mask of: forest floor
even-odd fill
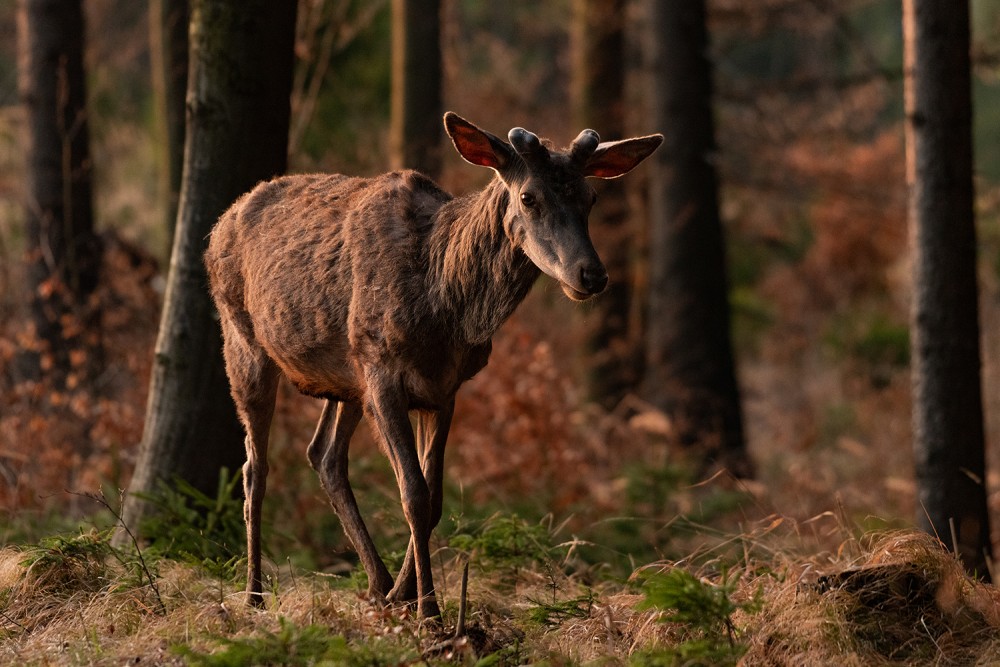
[[[249,609],[242,603],[242,508],[227,492],[239,479],[223,477],[215,499],[186,490],[156,496],[166,519],[144,531],[155,539],[141,548],[115,546],[111,538],[141,432],[159,302],[156,264],[128,244],[108,236],[103,287],[105,371],[97,384],[62,393],[8,373],[0,384],[0,664],[55,665],[187,664],[206,665],[631,663],[642,664],[988,664],[1000,662],[1000,592],[968,578],[942,542],[911,530],[915,494],[908,442],[908,381],[905,366],[830,370],[807,356],[793,375],[768,356],[768,342],[741,368],[751,453],[758,466],[756,479],[744,480],[702,466],[697,451],[678,447],[670,419],[635,398],[609,413],[581,402],[573,377],[576,328],[549,326],[578,316],[544,280],[497,337],[490,365],[461,391],[449,449],[444,521],[435,533],[435,578],[444,616],[439,622],[420,621],[406,608],[379,608],[364,599],[365,580],[303,454],[321,406],[283,386],[272,432],[271,467],[265,522],[269,579],[266,609]],[[390,469],[362,427],[352,447],[352,479],[365,516],[390,564],[399,560],[407,538]],[[2,302],[0,357],[7,369],[26,341],[16,303]],[[464,562],[470,563],[464,634],[456,638]]]
[[[745,549],[745,558],[730,565],[662,562],[646,565],[625,581],[592,577],[572,565],[572,546],[544,540],[554,536],[531,525],[508,523],[505,530],[481,533],[464,543],[472,551],[458,555],[450,547],[438,550],[436,576],[443,610],[441,620],[420,620],[406,607],[380,608],[363,599],[364,582],[355,576],[333,576],[273,563],[265,609],[247,607],[231,576],[188,562],[166,559],[139,560],[135,551],[117,551],[99,530],[0,551],[0,661],[8,665],[385,665],[418,664],[516,665],[524,664],[753,665],[811,664],[876,665],[996,664],[1000,659],[1000,594],[995,587],[968,579],[956,561],[931,537],[917,532],[893,532],[860,542],[851,538],[833,558],[798,558],[767,546],[781,529],[773,525],[731,538]],[[458,634],[462,562],[471,562],[463,633]],[[532,545],[515,556],[508,548],[523,538]]]

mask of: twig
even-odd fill
[[[6,621],[20,628],[26,632],[28,628],[9,615],[4,611],[0,610],[0,618],[2,618]]]
[[[922,512],[936,539],[943,545],[945,544],[943,540],[938,532],[937,527],[932,520],[929,512],[924,504],[922,500],[919,500],[920,507]]]
[[[993,559],[984,547],[983,553],[983,557],[989,578],[989,582],[997,582],[996,575],[994,568],[994,563]]]
[[[938,643],[930,629],[927,625],[923,615],[920,618],[920,622],[927,634],[929,638],[934,645],[938,651],[939,655],[943,653],[941,646]]]
[[[162,599],[155,580],[145,561],[142,551],[135,536],[124,520],[121,514],[112,507],[104,495],[102,488],[101,495],[90,493],[68,491],[69,494],[88,498],[97,502],[107,509],[121,526],[131,541],[135,549],[141,569],[147,579],[157,601],[159,614],[165,616],[167,612],[166,607]],[[127,565],[116,549],[112,551],[115,556],[123,565]],[[124,507],[124,491],[120,491],[119,500],[119,506]]]
[[[457,639],[465,635],[465,627],[467,611],[467,592],[470,558],[465,558],[464,560],[461,583],[458,617],[454,638]]]

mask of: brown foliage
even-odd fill
[[[456,478],[462,480],[471,499],[481,501],[496,496],[546,498],[551,500],[553,509],[564,508],[588,495],[596,472],[607,468],[616,455],[613,442],[609,442],[596,415],[581,410],[578,390],[570,378],[558,368],[553,357],[552,342],[537,337],[522,323],[514,319],[496,340],[491,363],[459,396],[453,433],[455,445],[451,460]]]
[[[155,262],[144,252],[111,234],[105,238],[102,279],[96,295],[104,315],[100,327],[107,370],[92,383],[59,390],[46,375],[36,382],[19,373],[19,355],[38,346],[26,317],[10,317],[0,324],[0,505],[10,511],[21,509],[72,505],[72,499],[61,496],[64,489],[95,489],[102,483],[123,486],[135,443],[140,439],[152,344],[158,315],[159,297],[152,286],[156,270]],[[24,313],[25,304],[9,303],[4,305],[15,313]],[[83,350],[75,350],[79,365],[86,363]]]
[[[816,239],[802,261],[801,273],[814,298],[819,297],[827,302],[837,303],[871,290],[884,290],[892,286],[893,270],[903,255],[906,245],[906,216],[904,192],[900,185],[904,181],[902,136],[891,130],[880,135],[873,142],[835,147],[806,143],[793,147],[789,155],[789,163],[801,176],[818,184],[815,202],[808,211]]]
[[[796,180],[809,184],[814,194],[807,213],[813,239],[800,262],[774,272],[765,282],[762,290],[783,312],[784,317],[793,321],[816,320],[816,316],[837,307],[849,305],[852,300],[871,293],[884,293],[897,286],[898,268],[906,248],[906,216],[903,185],[902,137],[890,130],[871,143],[829,146],[826,142],[800,142],[788,150],[788,164]]]

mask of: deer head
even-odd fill
[[[547,148],[536,135],[522,128],[512,128],[508,134],[508,143],[450,112],[444,118],[446,129],[460,155],[469,163],[494,169],[506,187],[509,199],[503,224],[506,235],[540,270],[559,282],[565,294],[573,300],[582,301],[601,293],[608,283],[608,274],[590,240],[587,219],[596,200],[594,189],[586,182],[586,177],[613,178],[626,174],[653,152],[663,141],[662,134],[602,143],[596,132],[588,129],[581,132],[568,149],[560,151]]]

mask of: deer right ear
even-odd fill
[[[510,145],[497,137],[479,128],[452,112],[447,112],[444,116],[444,122],[446,130],[453,142],[458,153],[467,161],[475,165],[489,167],[499,171],[505,168],[510,162],[513,156],[513,150]]]
[[[600,143],[588,159],[584,169],[584,176],[608,179],[619,177],[634,168],[656,150],[663,142],[663,135],[657,134],[647,136],[616,141]]]

